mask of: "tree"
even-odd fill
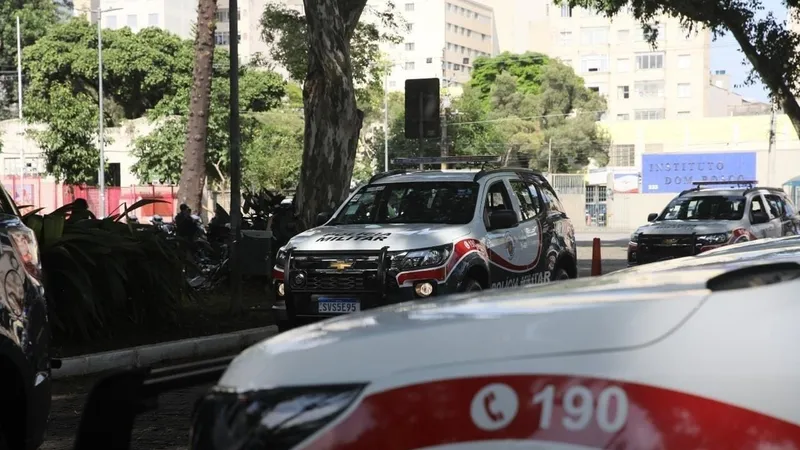
[[[288,108],[258,115],[259,124],[254,130],[249,145],[243,147],[243,185],[255,191],[261,188],[282,191],[295,189],[299,178],[303,149],[303,115]]]
[[[191,88],[188,80],[173,97],[164,100],[148,114],[148,118],[158,124],[151,133],[136,140],[133,147],[133,155],[138,159],[131,169],[142,182],[176,183],[180,179],[189,111],[188,95]],[[255,113],[262,113],[279,106],[286,92],[286,82],[274,72],[242,68],[240,72],[240,96],[239,101],[241,113],[242,149],[244,161],[243,178],[246,184],[252,178],[248,173],[254,166],[248,162],[253,140],[264,139],[264,132]],[[229,170],[229,155],[228,151],[229,137],[229,82],[221,75],[217,75],[213,82],[204,162],[209,183],[216,188],[225,189]],[[217,48],[217,60],[227,58],[227,52]],[[270,147],[262,145],[257,149],[266,151]]]
[[[397,33],[399,25],[393,12],[394,7],[393,2],[388,2],[385,9],[377,9],[371,6],[366,6],[365,10],[367,17],[356,25],[349,42],[353,76],[358,106],[364,112],[367,123],[373,121],[382,112],[383,87],[383,78],[387,69],[385,64],[375,63],[382,59],[380,43],[402,43],[402,37]],[[308,51],[310,43],[306,17],[304,13],[280,3],[268,3],[261,18],[262,38],[270,47],[269,56],[287,70],[292,80],[299,82],[304,81],[309,68]]]
[[[677,18],[689,33],[700,27],[709,28],[716,38],[728,32],[736,39],[745,57],[753,67],[747,82],[752,83],[757,78],[761,79],[792,122],[796,132],[800,135],[800,107],[794,94],[800,80],[800,61],[797,50],[800,43],[800,36],[789,29],[784,21],[778,21],[771,10],[763,14],[764,6],[760,0],[729,1],[725,0],[694,1],[688,0],[557,0],[557,3],[594,9],[612,18],[623,11],[630,11],[642,24],[644,32],[654,46],[657,38],[657,22],[669,17]],[[797,15],[798,0],[791,0],[783,3],[791,9],[789,13]]]
[[[99,156],[97,148],[98,81],[97,34],[96,26],[81,18],[74,18],[70,21],[54,26],[34,44],[24,49],[23,66],[25,77],[30,81],[25,93],[25,117],[27,121],[46,124],[47,130],[33,134],[45,157],[47,172],[70,184],[90,183],[96,179]],[[156,107],[166,98],[173,99],[178,93],[182,80],[191,80],[192,49],[191,43],[160,29],[148,28],[136,33],[125,28],[118,30],[103,30],[105,126],[117,126],[122,120],[138,118],[147,110]]]
[[[0,2],[0,75],[0,119],[7,119],[11,112],[6,110],[9,104],[17,102],[17,79],[16,75],[17,59],[16,16],[20,17],[21,43],[23,48],[27,48],[43,36],[51,26],[58,22],[59,18],[58,4],[52,0],[35,0],[15,1],[5,0]],[[71,2],[62,2],[63,6],[71,7]]]
[[[539,169],[565,172],[583,169],[592,159],[602,165],[606,164],[609,140],[605,132],[597,125],[598,113],[607,109],[604,99],[584,86],[583,81],[568,67],[543,55],[535,54],[514,55],[507,53],[494,58],[479,58],[475,63],[471,81],[458,98],[454,99],[447,120],[450,155],[497,155],[508,157],[513,153],[528,154],[530,167]],[[390,124],[390,156],[437,156],[440,152],[440,141],[424,139],[421,153],[417,141],[405,140],[403,130],[402,94],[394,94],[389,110],[393,118]],[[383,163],[383,137],[381,129],[373,134],[370,147],[380,167]]]
[[[206,180],[206,162],[205,153],[207,143],[211,98],[214,56],[217,4],[216,0],[199,0],[194,49],[195,55],[186,137],[178,195],[180,202],[187,204],[192,210],[201,211],[203,192]]]

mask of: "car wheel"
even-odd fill
[[[568,280],[570,279],[569,275],[566,271],[559,267],[557,267],[552,271],[551,276],[551,282]]]
[[[482,290],[482,286],[476,281],[468,278],[464,280],[462,285],[461,292],[471,292],[480,291]]]

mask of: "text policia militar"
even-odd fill
[[[551,272],[547,271],[535,273],[514,277],[508,278],[502,281],[492,283],[491,288],[504,288],[521,286],[533,284],[542,284],[550,282]]]

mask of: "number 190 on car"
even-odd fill
[[[318,313],[343,314],[357,312],[360,310],[360,305],[358,301],[353,299],[327,298],[320,298],[318,301]]]

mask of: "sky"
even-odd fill
[[[768,101],[767,91],[760,82],[751,86],[743,86],[744,82],[751,67],[749,63],[743,65],[744,57],[740,50],[737,42],[729,34],[711,43],[712,50],[711,55],[711,71],[724,70],[730,75],[732,85],[735,86],[734,91],[747,98],[762,101]],[[778,20],[786,20],[787,11],[781,0],[762,0],[766,11],[772,11]]]

